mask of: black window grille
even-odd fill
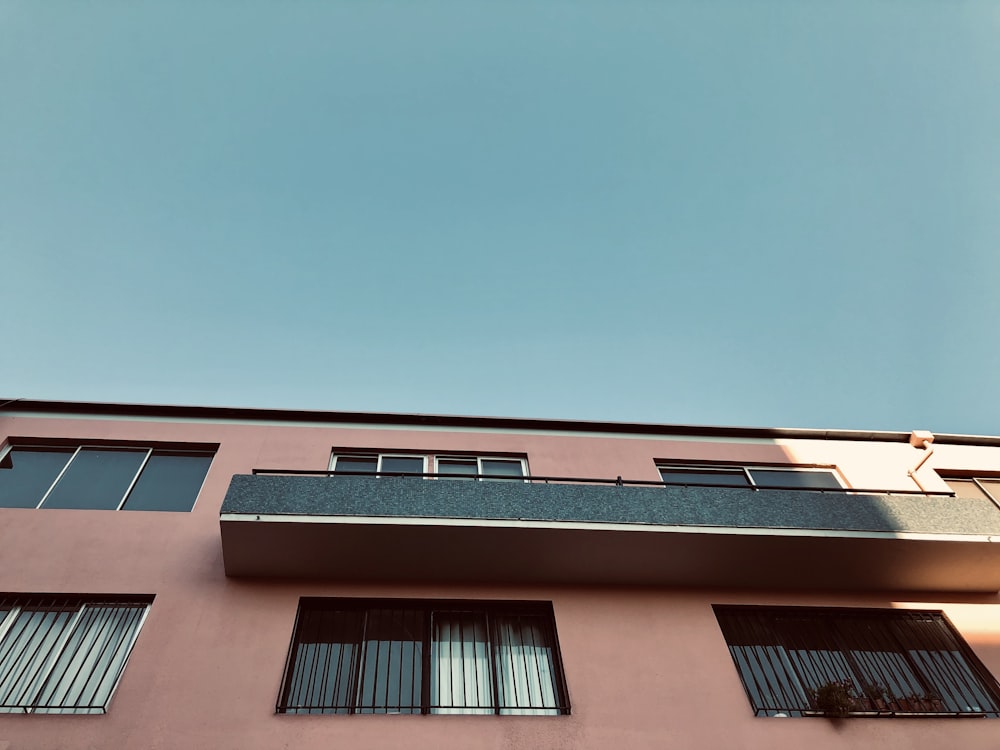
[[[305,599],[300,605],[277,709],[277,713],[336,714],[492,714],[549,715],[570,713],[550,603],[531,602],[441,602],[357,599]]]
[[[105,713],[150,604],[151,597],[127,598],[109,597],[95,598],[10,595],[0,595],[0,713]]]
[[[751,704],[757,715],[869,715],[873,716],[918,715],[1000,717],[1000,687],[941,612],[907,610],[716,606],[715,612]]]

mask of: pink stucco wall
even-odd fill
[[[852,486],[914,490],[906,472],[923,454],[905,444],[811,440],[784,441],[671,440],[612,436],[150,421],[0,417],[0,441],[20,437],[84,440],[207,442],[221,445],[192,513],[0,509],[0,592],[151,593],[157,597],[106,716],[0,715],[0,747],[20,748],[383,748],[499,750],[510,748],[814,748],[869,747],[986,749],[1000,748],[1000,721],[969,719],[755,719],[710,607],[717,603],[793,604],[919,607],[944,610],[992,673],[1000,676],[1000,599],[995,595],[912,595],[890,591],[871,595],[610,587],[408,585],[226,579],[223,570],[217,513],[232,475],[257,467],[325,469],[333,446],[436,453],[459,451],[525,453],[533,474],[657,479],[654,458],[833,464]],[[551,600],[573,709],[566,717],[400,716],[277,716],[273,710],[300,596],[364,596]],[[933,467],[1000,469],[1000,448],[941,445],[923,472],[929,488],[940,488]]]

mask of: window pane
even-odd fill
[[[523,477],[522,464],[520,460],[482,459],[482,473],[488,475],[500,475],[512,477]]]
[[[342,457],[337,457],[334,467],[335,471],[345,471],[371,473],[375,473],[378,460],[376,456],[344,456]]]
[[[368,611],[359,672],[358,713],[420,713],[422,648],[424,630],[422,613],[414,611],[397,609],[373,609]]]
[[[751,469],[749,471],[757,485],[768,487],[820,489],[838,489],[842,487],[833,471],[776,470],[770,469]]]
[[[971,479],[957,479],[947,478],[945,480],[947,485],[955,492],[957,497],[986,499],[990,499],[976,483]],[[998,491],[1000,487],[995,486],[998,483],[986,481],[984,484],[988,490]],[[992,483],[994,487],[989,487]],[[1000,497],[1000,495],[995,495],[995,497]]]
[[[50,678],[37,699],[36,713],[103,713],[124,666],[147,605],[94,604],[87,606],[73,628],[73,632],[52,669]]]
[[[1000,481],[993,479],[980,479],[978,484],[970,479],[953,479],[949,477],[944,477],[945,482],[955,493],[956,497],[975,497],[987,500],[1000,501]],[[982,492],[984,488],[987,492]],[[978,485],[982,484],[982,488]]]
[[[528,605],[528,612],[512,614],[512,608],[505,606],[495,620],[490,602],[470,604],[473,609],[421,601],[410,604],[380,600],[303,600],[277,711],[281,713],[349,713],[372,714],[408,713],[495,714],[498,710],[497,687],[507,690],[499,705],[500,712],[539,715],[568,713],[561,687],[551,614],[540,613],[540,607]]]
[[[437,470],[439,474],[469,474],[473,475],[478,474],[478,465],[476,459],[440,459],[437,463]],[[453,477],[456,479],[472,479],[472,477]]]
[[[800,679],[793,666],[774,618],[761,615],[754,617],[733,616],[717,611],[717,617],[735,663],[753,704],[758,712],[799,711],[809,708],[803,680],[810,681],[810,675],[806,674]]]
[[[494,618],[495,639],[494,652],[497,674],[497,687],[502,714],[537,715],[554,715],[559,713],[555,687],[555,673],[552,646],[544,618],[537,616],[502,616]]]
[[[717,470],[672,468],[662,467],[660,471],[662,480],[667,484],[686,485],[733,486],[748,486],[749,483],[744,472],[738,469],[723,469]]]
[[[758,714],[784,712],[802,716],[802,711],[849,712],[939,713],[1000,715],[992,677],[983,682],[974,656],[964,651],[961,639],[939,613],[884,610],[840,610],[797,608],[716,607],[716,614],[744,685]]]
[[[381,464],[380,472],[393,472],[424,473],[424,459],[421,457],[391,456],[383,456]]]
[[[354,704],[353,668],[362,631],[363,613],[359,611],[304,610],[300,614],[296,641],[293,651],[285,698],[286,713],[348,713]]]
[[[21,609],[14,622],[0,642],[0,713],[22,712],[30,708],[37,692],[44,682],[56,657],[66,629],[76,612],[76,608],[54,607],[26,607]]]
[[[206,453],[200,454],[157,450],[152,453],[130,495],[123,509],[128,510],[175,511],[187,512],[192,509],[212,459],[212,454]]]
[[[12,448],[6,459],[12,464],[11,468],[0,468],[0,507],[17,508],[33,508],[37,506],[62,469],[69,460],[75,449],[71,448],[27,448]]]
[[[109,509],[113,510],[118,507],[147,454],[145,450],[116,449],[111,448],[88,448],[80,451],[70,464],[67,470],[44,503],[44,508]]]
[[[480,714],[491,714],[495,712],[492,677],[485,615],[481,613],[461,612],[435,612],[433,616],[433,634],[431,658],[431,704],[433,713]]]
[[[1000,502],[1000,480],[992,479],[981,479],[980,482],[987,492],[993,497],[990,498],[997,502]]]
[[[24,597],[0,602],[0,608],[9,609],[8,623],[12,626],[0,641],[0,712],[81,713],[103,713],[123,668],[143,615],[148,608],[147,602],[82,604],[79,599],[28,599]]]

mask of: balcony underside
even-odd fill
[[[663,488],[436,481],[411,478],[236,476],[222,508],[221,527],[226,574],[231,576],[299,577],[358,580],[539,583],[543,582],[946,591],[997,591],[1000,587],[1000,512],[986,500],[712,488]]]

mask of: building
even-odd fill
[[[531,748],[703,748],[1000,748],[1000,539],[1000,438],[919,433],[727,428],[538,420],[17,401],[0,406],[0,748],[407,748],[411,750]]]

